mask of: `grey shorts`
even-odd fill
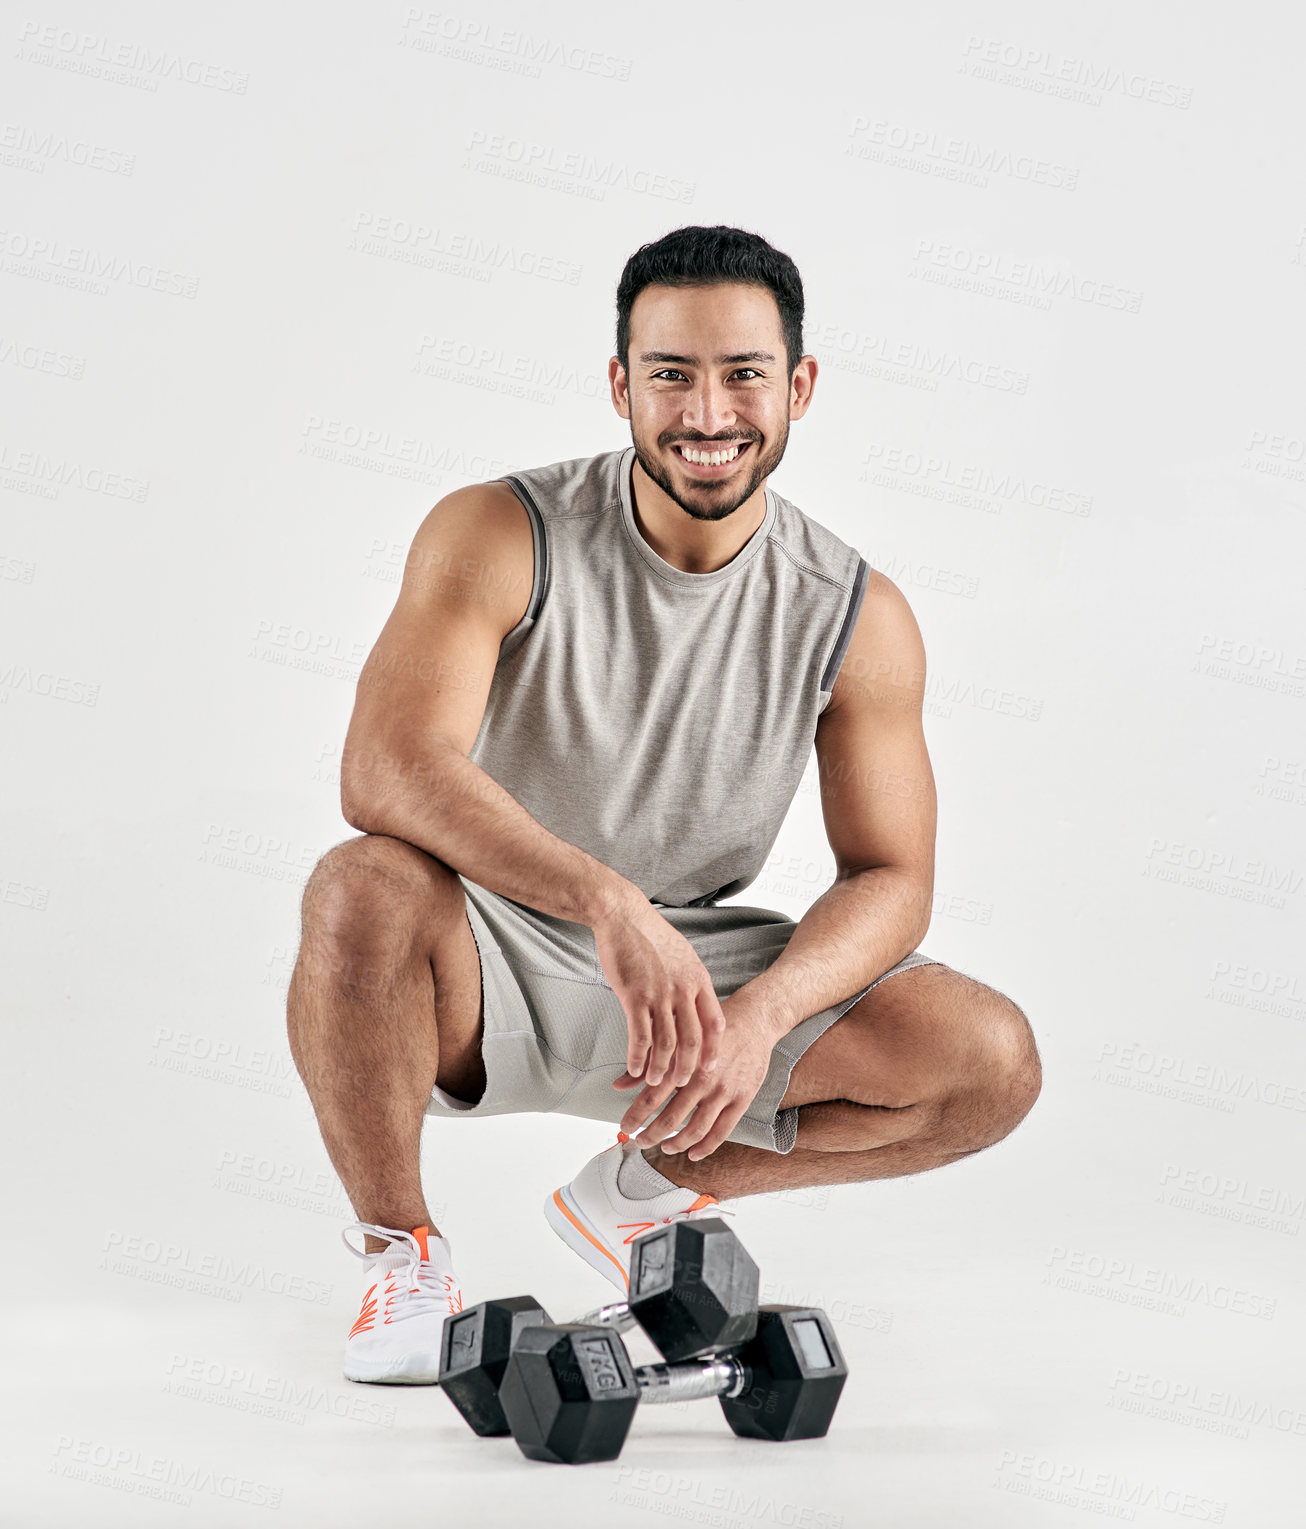
[[[531,1112],[554,1112],[617,1124],[636,1094],[611,1087],[625,1069],[627,1025],[623,1008],[602,973],[591,928],[542,913],[461,878],[468,916],[480,957],[484,1019],[483,1060],[488,1083],[480,1100],[470,1105],[436,1087],[426,1108],[426,1114],[479,1116]],[[669,907],[654,905],[689,940],[710,974],[718,997],[725,997],[769,967],[785,947],[798,924],[781,913],[753,906]],[[767,1078],[728,1140],[781,1153],[791,1152],[796,1140],[798,1109],[778,1109],[796,1062],[813,1043],[862,996],[887,978],[916,966],[939,963],[918,949],[855,993],[799,1023],[774,1047]]]

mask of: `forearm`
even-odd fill
[[[764,971],[739,990],[739,994],[754,1003],[778,1039],[807,1018],[851,995],[886,971],[914,949],[929,925],[930,896],[916,875],[891,867],[878,867],[856,872],[838,881],[816,900],[801,918],[783,953]]]
[[[548,914],[593,927],[631,896],[641,896],[634,884],[581,849],[549,832],[491,776],[451,745],[436,741],[416,754],[408,749],[402,758],[350,747],[347,739],[341,770],[342,810],[347,821],[361,832],[390,835],[421,848],[480,886]]]

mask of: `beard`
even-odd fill
[[[759,438],[751,435],[731,438],[748,441],[754,452],[746,471],[738,478],[722,479],[715,482],[693,483],[687,488],[677,487],[669,471],[640,438],[631,421],[632,442],[640,465],[651,480],[688,515],[700,521],[719,521],[733,513],[752,496],[759,486],[778,467],[787,446],[789,423],[786,419],[774,445],[763,455],[758,448]]]

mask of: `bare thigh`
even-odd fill
[[[486,1087],[482,1060],[483,1008],[480,962],[460,878],[447,864],[408,842],[388,835],[361,834],[332,847],[317,865],[304,897],[304,946],[320,943],[326,947],[327,969],[347,992],[385,1003],[415,1003],[428,1007],[435,1021],[439,1052],[436,1083],[453,1095],[474,1102]]]
[[[838,1100],[890,1109],[902,1109],[1037,1073],[1038,1061],[1034,1039],[1022,1011],[1001,993],[940,963],[910,968],[881,983],[857,1002],[807,1049],[794,1068],[780,1108]]]

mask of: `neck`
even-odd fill
[[[719,520],[701,520],[689,514],[649,477],[636,457],[633,463],[630,483],[633,515],[639,530],[655,553],[670,565],[687,573],[711,573],[731,562],[761,526],[766,515],[765,481],[733,512]]]

